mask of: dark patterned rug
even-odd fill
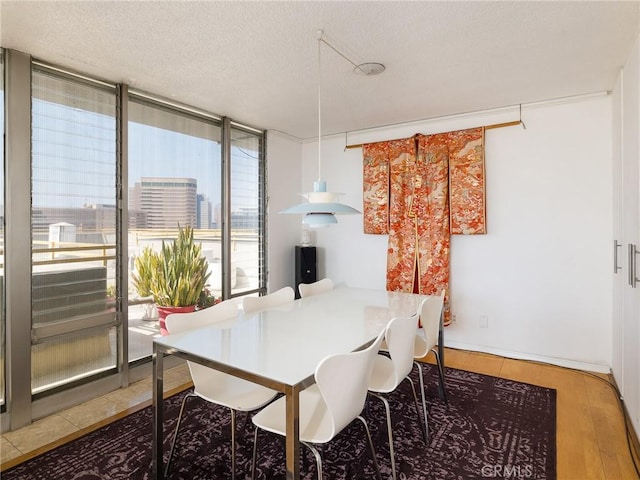
[[[496,478],[552,480],[556,478],[556,390],[453,369],[446,369],[449,403],[448,407],[438,398],[436,368],[427,364],[424,369],[428,390],[430,438],[428,446],[424,444],[417,420],[409,383],[405,382],[391,398],[393,429],[399,479],[409,480],[438,479],[442,480]],[[151,455],[151,408],[149,407],[1,473],[2,480],[33,479],[60,480],[150,479]],[[226,410],[197,399],[190,399],[169,479],[197,480],[230,478],[230,419]],[[376,478],[361,423],[355,422],[321,450],[325,478],[350,480]],[[259,479],[285,479],[284,439],[261,431],[258,451]],[[384,409],[380,401],[370,396],[364,414],[371,429],[383,478],[391,477]],[[241,414],[238,418],[237,478],[250,478],[253,431],[252,423]],[[165,462],[183,393],[165,400]],[[317,479],[314,459],[307,448],[302,449],[302,475],[304,479]],[[415,368],[412,377],[418,381]]]

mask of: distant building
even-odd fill
[[[258,231],[260,227],[260,215],[258,207],[239,207],[231,212],[230,224],[232,230],[245,230]],[[212,228],[221,228],[222,223],[221,212],[221,206],[218,204],[213,210]]]
[[[208,229],[212,228],[212,210],[211,203],[207,195],[201,194],[197,194],[196,205],[196,215],[197,221],[196,228],[201,229]]]
[[[258,230],[260,222],[259,210],[255,207],[242,207],[231,213],[231,225],[232,229],[239,229]]]
[[[116,218],[114,205],[97,204],[90,204],[80,208],[74,207],[32,207],[32,227],[34,232],[39,233],[44,233],[49,231],[49,225],[53,224],[64,223],[75,225],[79,231],[90,232],[101,232],[107,230],[115,231],[115,224]]]
[[[213,209],[212,222],[212,228],[221,228],[222,224],[221,204],[217,204],[215,208]]]
[[[142,177],[129,191],[129,204],[131,210],[146,213],[146,228],[172,228],[188,226],[196,228],[197,224],[197,180],[192,178],[146,177]]]
[[[174,229],[178,226],[190,226],[199,229],[211,229],[222,228],[221,205],[213,207],[207,194],[197,194],[197,180],[189,178],[143,177],[129,191],[128,228],[133,230],[144,229]],[[46,240],[49,235],[50,224],[72,224],[77,230],[77,236],[85,241],[92,241],[88,235],[95,234],[101,235],[105,232],[114,232],[116,219],[115,205],[99,204],[90,204],[79,208],[75,207],[62,208],[58,207],[32,207],[32,222],[35,239]],[[260,226],[260,215],[257,207],[240,207],[231,212],[231,228],[257,231]],[[3,210],[0,206],[0,219]]]
[[[147,212],[145,212],[138,210],[129,209],[128,214],[128,225],[129,229],[137,230],[140,229],[148,229],[148,223],[147,219],[148,215]]]

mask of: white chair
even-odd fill
[[[232,479],[235,479],[235,411],[249,412],[260,408],[267,404],[276,396],[277,392],[262,386],[192,362],[188,363],[195,391],[186,395],[182,403],[165,472],[167,476],[174,451],[183,413],[188,398],[199,397],[209,402],[229,408],[231,413],[231,433]],[[238,314],[238,307],[236,302],[222,302],[211,307],[196,312],[179,314],[171,314],[166,317],[166,329],[172,334],[208,325],[217,325],[236,318]]]
[[[286,304],[294,300],[294,290],[288,286],[271,293],[263,296],[257,297],[248,296],[243,298],[242,306],[245,313],[251,313]]]
[[[444,369],[436,347],[438,340],[438,335],[444,303],[445,291],[444,289],[439,296],[428,296],[422,301],[420,309],[420,332],[415,335],[414,346],[414,364],[418,367],[425,428],[428,436],[428,425],[424,383],[422,368],[420,359],[426,356],[430,351],[434,353],[438,370],[440,386],[444,399],[448,404],[444,374]]]
[[[298,285],[299,293],[302,298],[307,297],[328,291],[332,290],[334,287],[333,281],[329,278],[325,278],[314,283],[306,284],[302,283]]]
[[[414,384],[409,375],[413,367],[413,352],[414,340],[418,319],[417,314],[409,317],[395,317],[388,324],[385,331],[385,339],[389,356],[383,355],[376,356],[368,391],[383,402],[385,407],[393,479],[396,480],[396,470],[390,409],[388,400],[382,394],[392,394],[405,379],[410,382],[414,398],[418,424],[422,427],[417,395]],[[427,433],[423,430],[424,441],[427,442]]]
[[[377,477],[381,480],[380,473],[371,436],[366,421],[361,415],[366,400],[368,386],[374,361],[384,334],[382,331],[377,339],[366,349],[350,353],[331,355],[320,361],[315,372],[315,384],[300,392],[299,405],[299,433],[301,443],[309,448],[315,456],[318,472],[318,480],[322,480],[322,463],[320,455],[314,444],[323,444],[330,441],[355,419],[360,420],[364,426],[377,473]],[[262,429],[282,436],[286,435],[286,421],[285,398],[281,397],[255,415],[252,420],[256,426],[252,466],[252,479],[255,479],[258,429]]]

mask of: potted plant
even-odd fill
[[[201,254],[201,244],[194,243],[194,232],[192,227],[179,228],[178,236],[173,243],[162,242],[161,250],[157,252],[146,246],[141,255],[135,259],[135,271],[132,275],[132,282],[139,295],[143,297],[151,296],[157,306],[161,332],[164,336],[167,332],[163,321],[168,313],[181,313],[194,311],[202,295],[209,277],[207,260]]]
[[[207,308],[216,304],[220,302],[220,298],[216,298],[211,289],[209,285],[205,285],[201,293],[196,306],[196,310],[201,310]]]

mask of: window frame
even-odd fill
[[[232,296],[238,296],[267,292],[267,224],[266,131],[186,105],[141,91],[130,91],[127,84],[118,84],[54,65],[10,49],[2,49],[4,76],[5,146],[4,181],[5,201],[5,248],[10,254],[5,257],[5,276],[12,279],[11,289],[4,283],[6,316],[0,328],[12,329],[11,339],[4,335],[5,401],[1,407],[3,424],[14,429],[44,415],[53,413],[72,391],[78,400],[91,398],[99,391],[113,389],[114,385],[127,386],[130,380],[130,366],[127,350],[128,335],[126,330],[128,302],[127,259],[128,204],[127,185],[128,99],[130,95],[202,118],[221,122],[224,137],[231,126],[244,130],[261,137],[259,167],[259,214],[260,222],[259,247],[260,263],[258,288]],[[25,301],[30,299],[31,275],[31,251],[22,228],[11,228],[31,221],[31,207],[23,186],[30,182],[31,149],[32,135],[30,130],[32,93],[26,86],[34,68],[45,69],[78,81],[116,89],[116,166],[114,182],[117,190],[116,207],[116,231],[120,232],[116,239],[117,279],[116,305],[118,330],[118,347],[117,371],[105,376],[87,377],[80,385],[70,384],[65,392],[59,391],[38,398],[30,394],[29,381],[19,380],[26,367],[30,367],[31,341],[30,334],[31,320],[28,329],[17,319],[30,315],[31,303],[26,310]],[[221,225],[227,236],[231,230],[229,222]],[[230,289],[224,289],[223,299],[232,298]],[[223,199],[222,211],[229,210],[230,204]],[[231,166],[228,159],[223,164],[227,169]],[[222,263],[231,263],[227,254]],[[229,270],[227,265],[223,278]],[[152,361],[149,356],[144,363]],[[226,169],[221,177],[225,179]]]

